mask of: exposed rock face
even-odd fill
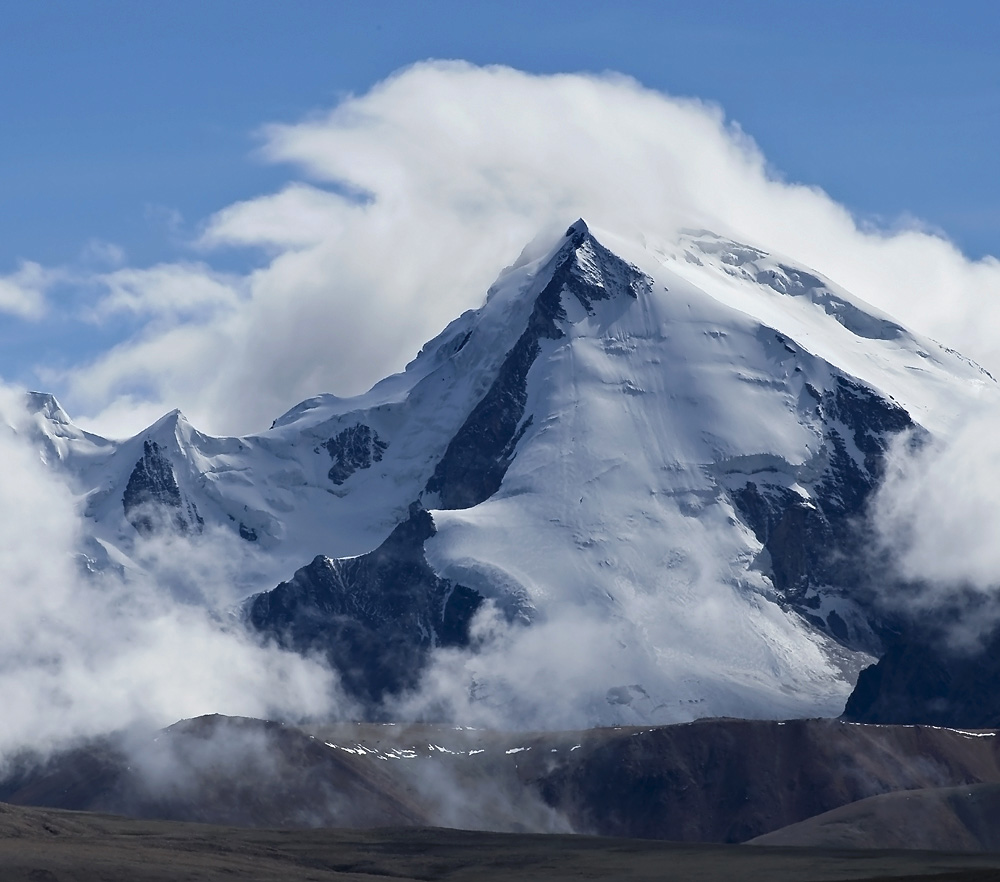
[[[439,494],[441,509],[468,508],[483,502],[497,491],[514,455],[517,444],[530,424],[530,418],[522,423],[527,397],[527,375],[539,352],[542,339],[558,340],[565,335],[555,322],[567,318],[560,299],[564,290],[572,294],[589,313],[593,313],[593,303],[617,296],[637,297],[639,291],[651,284],[645,275],[609,251],[592,238],[582,221],[566,232],[570,238],[548,283],[538,296],[525,330],[505,358],[491,387],[474,409],[448,446],[426,486],[426,492]]]
[[[830,291],[826,283],[811,273],[778,263],[776,270],[757,272],[757,281],[767,285],[780,293],[792,296],[804,296],[821,306],[828,314],[854,334],[871,339],[893,340],[905,332],[899,325],[891,321],[875,319],[852,304]]]
[[[468,508],[482,502],[498,490],[512,458],[517,443],[528,424],[520,425],[527,398],[527,375],[540,350],[539,339],[558,339],[564,335],[554,321],[565,316],[560,300],[563,271],[558,269],[551,281],[537,298],[527,327],[504,360],[492,385],[451,441],[426,486],[427,492],[439,494],[441,509]],[[572,261],[572,252],[567,252],[564,266]]]
[[[361,557],[337,560],[319,556],[274,590],[252,597],[246,610],[249,623],[260,632],[276,638],[281,645],[301,652],[321,650],[340,674],[346,690],[364,703],[376,703],[385,696],[415,685],[432,646],[468,645],[470,621],[484,599],[477,592],[437,577],[425,561],[423,543],[435,533],[431,515],[415,506],[407,520],[398,526],[379,548]]]
[[[381,461],[384,452],[388,447],[388,443],[382,440],[375,431],[366,425],[359,423],[342,431],[327,441],[325,445],[334,463],[328,474],[331,481],[337,485],[341,485],[357,470],[370,468],[372,464]]]
[[[843,717],[851,721],[886,724],[918,724],[965,728],[1000,728],[1000,632],[996,632],[985,644],[963,652],[950,649],[943,641],[929,637],[909,636],[893,643],[878,662],[862,671],[856,686],[847,703]]]
[[[765,548],[773,584],[787,603],[828,634],[843,643],[866,649],[875,648],[867,630],[847,621],[835,610],[823,610],[818,590],[834,585],[845,588],[852,600],[867,608],[866,623],[881,631],[881,614],[870,608],[872,556],[867,552],[869,532],[864,520],[866,506],[884,472],[884,456],[894,436],[915,427],[906,411],[861,385],[839,377],[833,391],[822,393],[809,386],[805,387],[815,401],[815,409],[824,426],[828,462],[815,486],[815,497],[807,499],[780,483],[769,483],[764,476],[731,493],[735,506]]]
[[[183,499],[170,461],[156,442],[147,440],[143,444],[143,456],[136,464],[127,483],[122,500],[126,518],[141,535],[149,535],[159,527],[165,526],[181,533],[200,532],[204,524],[194,504]]]

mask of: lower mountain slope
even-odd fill
[[[276,723],[240,718],[210,716],[181,722],[159,733],[109,735],[42,760],[26,753],[8,766],[6,778],[0,788],[0,800],[16,804],[117,814],[131,817],[214,823],[248,827],[409,826],[427,824],[429,813],[384,770],[370,764],[364,767],[295,730]]]
[[[590,834],[697,842],[742,842],[879,794],[981,784],[1000,785],[1000,748],[996,732],[966,732],[925,727],[860,726],[831,720],[774,722],[718,719],[663,727],[590,729],[585,731],[516,733],[416,724],[317,724],[295,727],[248,719],[213,716],[186,721],[161,732],[113,736],[47,758],[23,756],[0,783],[0,799],[17,804],[102,811],[132,816],[265,827],[444,826],[503,831]],[[938,837],[932,847],[966,848],[965,839],[950,845]]]
[[[872,797],[844,806],[761,836],[751,841],[753,845],[848,849],[920,849],[1000,853],[1000,828],[996,821],[1000,811],[1000,784],[969,784],[964,786],[901,791]]]

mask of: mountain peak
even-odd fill
[[[193,435],[199,434],[180,410],[175,408],[162,416],[136,437],[157,442],[162,447],[166,449],[180,450],[189,446]]]
[[[73,422],[55,397],[50,393],[30,391],[25,394],[26,402],[29,413],[34,414],[40,413],[52,422],[67,425]]]
[[[162,429],[173,429],[179,425],[191,425],[180,409],[175,408],[161,417],[148,428],[147,432],[152,433]]]
[[[937,433],[988,381],[968,363],[881,316],[820,275],[788,259],[705,232],[683,234],[675,243],[623,237],[578,220],[540,235],[494,283],[483,305],[456,318],[402,371],[352,400],[321,395],[292,408],[270,433],[213,439],[195,431],[176,409],[133,438],[98,449],[90,439],[52,442],[87,499],[95,533],[128,551],[137,534],[216,535],[222,527],[253,545],[253,564],[238,576],[240,590],[260,592],[321,554],[323,575],[293,592],[304,623],[335,640],[332,662],[348,675],[359,697],[411,686],[411,674],[429,663],[458,702],[455,714],[496,714],[525,727],[680,721],[702,716],[797,716],[839,713],[851,689],[850,677],[879,647],[880,609],[874,608],[861,522],[895,437],[906,431]],[[481,605],[490,624],[481,641],[459,641],[483,673],[432,656],[451,641]],[[519,674],[542,669],[567,699],[557,708]],[[419,499],[433,528],[402,542],[398,531]],[[254,624],[260,629],[280,627],[284,591],[277,591]],[[585,641],[594,647],[576,655],[547,650]],[[36,406],[57,408],[47,396]]]

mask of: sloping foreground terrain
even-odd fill
[[[993,784],[973,785],[897,792],[869,798],[825,813],[755,839],[754,844],[804,846],[834,848],[907,848],[918,842],[925,848],[941,847],[974,851],[1000,852],[1000,786]]]
[[[928,727],[861,726],[833,720],[786,721],[708,720],[675,726],[519,734],[445,727],[342,724],[298,728],[255,720],[214,716],[185,721],[159,733],[111,736],[41,760],[23,756],[0,785],[0,799],[16,804],[107,812],[135,817],[259,827],[321,827],[440,826],[525,833],[571,833],[695,842],[739,843],[873,796],[961,785],[1000,784],[1000,749],[994,732],[966,732]],[[992,823],[991,802],[969,805],[982,816],[966,825]],[[976,848],[960,835],[953,840],[937,837],[936,848]],[[856,844],[875,848],[881,841],[875,837]],[[921,847],[919,837],[898,844]]]
[[[104,815],[32,809],[0,805],[0,877],[7,882],[160,882],[238,879],[248,882],[302,882],[306,880],[371,881],[380,879],[466,882],[517,879],[523,882],[589,879],[642,880],[687,880],[693,882],[740,879],[746,882],[798,882],[803,879],[824,880],[926,879],[977,882],[1000,878],[1000,856],[914,852],[868,852],[696,845],[559,835],[500,834],[439,829],[352,831],[310,830],[255,830],[161,821],[139,821]]]

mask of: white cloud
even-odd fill
[[[164,318],[174,321],[185,319],[189,320],[222,312],[230,312],[238,306],[240,280],[223,276],[200,264],[161,264],[147,269],[124,268],[97,277],[96,281],[106,289],[95,307],[95,319],[99,320],[111,314],[121,312],[143,316]]]
[[[84,262],[112,267],[116,267],[125,263],[126,257],[124,249],[114,243],[94,238],[88,241],[81,253],[81,257]]]
[[[75,737],[107,731],[134,723],[165,725],[183,717],[215,712],[252,715],[321,713],[331,711],[336,694],[332,676],[321,664],[254,643],[238,629],[225,629],[213,615],[224,611],[233,598],[205,592],[233,582],[226,570],[241,561],[215,535],[167,548],[151,546],[143,552],[146,573],[134,572],[124,580],[113,569],[87,574],[82,564],[83,525],[74,496],[42,462],[31,439],[32,423],[23,406],[24,393],[0,385],[0,457],[4,463],[4,478],[0,485],[0,663],[0,694],[4,699],[0,721],[0,756],[23,744],[39,749]]]
[[[775,180],[757,146],[714,106],[662,95],[619,75],[532,75],[501,67],[481,68],[458,62],[428,62],[403,70],[361,96],[349,97],[325,115],[263,129],[263,154],[272,161],[291,164],[332,191],[301,182],[224,208],[204,223],[201,247],[259,246],[270,259],[238,284],[191,264],[179,272],[204,274],[204,289],[188,281],[212,308],[189,314],[182,293],[164,294],[156,271],[135,272],[127,289],[104,302],[106,308],[134,308],[151,321],[134,337],[62,378],[62,397],[98,431],[116,413],[116,430],[138,430],[140,422],[122,423],[118,395],[136,395],[133,379],[138,369],[146,378],[143,395],[153,411],[180,407],[202,429],[215,432],[258,431],[295,402],[318,392],[357,393],[406,363],[422,344],[462,310],[479,305],[492,278],[541,230],[562,228],[578,216],[621,234],[668,238],[677,227],[704,227],[795,257],[915,328],[1000,369],[1000,344],[991,329],[1000,323],[1000,262],[967,260],[950,242],[910,225],[883,232],[859,226],[847,210],[815,188]],[[177,323],[160,321],[175,296]],[[240,292],[231,301],[223,288]]]
[[[40,319],[47,311],[46,293],[53,283],[59,280],[61,274],[57,271],[47,269],[34,262],[24,261],[16,272],[0,277],[0,312],[31,320]]]
[[[925,619],[929,611],[947,609],[955,613],[948,626],[954,639],[962,640],[988,632],[1000,621],[1000,545],[996,537],[996,526],[1000,519],[1000,415],[994,406],[969,415],[948,439],[936,439],[918,446],[903,438],[891,453],[887,474],[873,505],[873,523],[884,555],[897,567],[907,586],[882,598],[889,606],[904,609],[929,624],[946,625],[943,618]]]
[[[282,249],[316,245],[341,233],[340,226],[345,218],[345,197],[302,183],[292,183],[278,193],[237,203],[222,210],[210,219],[199,241],[202,246],[210,248],[221,245],[252,246]]]

